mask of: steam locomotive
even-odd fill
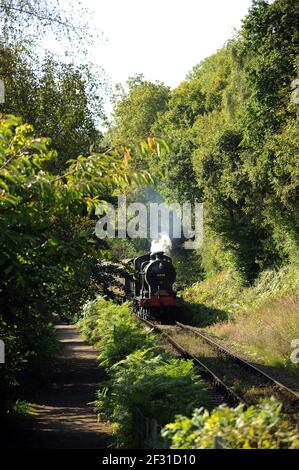
[[[133,258],[126,262],[133,275],[126,279],[126,291],[129,292],[133,302],[133,309],[136,314],[144,318],[152,318],[159,319],[163,321],[170,322],[174,320],[177,304],[177,299],[173,289],[173,285],[176,279],[176,272],[171,259],[163,251],[154,253],[147,253],[141,256]]]

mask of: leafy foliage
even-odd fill
[[[130,312],[128,304],[117,305],[110,301],[106,301],[102,298],[98,298],[92,302],[85,305],[83,312],[84,316],[79,323],[81,330],[89,340],[96,344],[100,348],[99,363],[106,368],[109,378],[106,383],[98,393],[96,404],[99,414],[115,423],[115,439],[118,447],[130,446],[134,445],[133,413],[137,408],[145,417],[154,418],[163,425],[173,418],[175,414],[181,411],[190,412],[197,403],[206,401],[205,394],[193,367],[192,361],[187,361],[175,358],[158,347],[152,334],[142,328],[136,321]]]
[[[286,448],[299,449],[299,434],[298,429],[292,428],[286,416],[284,416],[281,410],[282,405],[272,398],[262,403],[245,409],[243,405],[239,405],[234,409],[221,405],[210,413],[202,408],[195,410],[191,419],[184,416],[178,416],[175,422],[167,425],[161,433],[171,441],[171,447],[177,449],[206,449],[215,447],[215,440],[220,441],[220,445],[225,448],[240,449],[269,449]]]
[[[231,317],[237,312],[241,313],[245,311],[249,313],[266,302],[279,298],[298,295],[298,267],[286,266],[277,271],[273,270],[264,271],[255,281],[253,285],[244,287],[239,276],[230,271],[222,272],[200,283],[195,283],[182,291],[182,296],[185,301],[197,304],[199,311],[201,305],[206,307],[225,310]]]
[[[52,170],[57,172],[66,167],[67,160],[72,156],[81,154],[88,155],[91,147],[98,149],[101,144],[102,136],[97,128],[100,121],[104,119],[102,96],[105,90],[101,68],[96,74],[90,65],[75,65],[71,62],[65,63],[60,61],[48,53],[42,60],[31,49],[30,44],[23,43],[13,46],[9,46],[4,43],[0,43],[0,74],[5,86],[5,103],[1,104],[2,112],[22,117],[24,121],[29,122],[34,128],[36,133],[46,136],[51,139],[52,146],[58,153],[58,158],[48,164]]]
[[[139,141],[144,139],[151,135],[151,128],[156,119],[158,114],[165,111],[169,94],[169,88],[158,82],[154,83],[147,81],[141,76],[136,76],[130,78],[127,82],[128,90],[120,89],[118,95],[115,95],[114,119],[115,123],[111,130],[112,141],[130,142],[135,141]]]
[[[0,331],[6,345],[7,355],[5,367],[1,369],[1,376],[8,387],[16,384],[17,374],[31,357],[40,357],[53,349],[51,323],[52,313],[72,315],[90,295],[95,295],[95,267],[99,259],[106,256],[105,244],[93,236],[95,222],[94,209],[103,198],[111,197],[114,190],[124,190],[127,186],[151,181],[148,174],[139,175],[132,170],[121,154],[116,151],[104,154],[92,153],[88,157],[81,156],[68,162],[68,166],[63,174],[53,175],[47,169],[50,163],[57,158],[57,153],[49,148],[49,139],[35,137],[31,125],[21,123],[20,118],[2,115],[0,121],[0,221],[1,237],[0,260],[1,269],[0,294]]]
[[[108,383],[108,389],[99,392],[96,403],[99,413],[117,424],[116,431],[117,446],[134,446],[132,439],[134,423],[132,421],[133,413],[136,408],[146,417],[156,419],[161,426],[172,420],[176,413],[184,412],[189,413],[198,402],[205,403],[205,395],[196,375],[191,361],[175,359],[167,354],[150,349],[140,349],[132,353],[125,359],[117,363],[110,369],[111,379]]]
[[[106,301],[103,297],[99,297],[89,302],[84,305],[83,312],[84,317],[79,322],[79,327],[88,340],[97,346],[101,352],[99,358],[100,364],[106,367],[110,367],[117,362],[123,359],[129,354],[140,348],[153,347],[154,343],[154,338],[146,333],[136,321],[130,312],[128,303],[118,305],[111,301]]]

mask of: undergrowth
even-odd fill
[[[224,406],[220,406],[209,413],[204,407],[208,405],[205,390],[193,366],[192,361],[177,358],[160,347],[152,332],[142,327],[130,313],[129,304],[117,305],[100,297],[84,306],[84,315],[79,324],[81,332],[100,349],[99,364],[105,367],[107,374],[107,379],[98,392],[95,404],[99,417],[112,422],[114,431],[115,447],[128,448],[136,448],[136,424],[133,413],[137,410],[150,419],[155,419],[163,430],[161,435],[168,440],[172,448],[216,448],[217,438],[225,448],[299,448],[298,431],[281,412],[281,404],[272,398],[245,410],[242,405],[234,409]],[[148,447],[149,443],[144,441],[142,447]]]
[[[207,402],[205,391],[203,386],[195,372],[192,361],[177,358],[166,352],[157,345],[154,335],[140,325],[131,313],[128,304],[117,305],[110,301],[106,301],[102,298],[98,298],[85,306],[83,319],[79,323],[79,327],[86,337],[100,349],[99,364],[105,367],[107,372],[107,379],[98,393],[95,403],[99,416],[112,422],[114,428],[115,446],[120,447],[131,447],[136,445],[135,438],[134,414],[137,409],[144,417],[157,420],[158,425],[163,426],[173,419],[177,413],[191,413],[194,407]]]
[[[215,409],[210,413],[202,408],[194,410],[194,412],[191,419],[185,416],[177,416],[176,420],[165,427],[162,434],[170,440],[171,444],[171,448],[180,449],[204,449],[215,448],[215,442],[217,442],[219,447],[229,449],[273,449],[284,448],[299,449],[299,434],[298,429],[290,427],[288,419],[282,412],[280,403],[272,398],[257,405],[245,409],[242,404],[233,409],[226,406],[222,405]]]
[[[231,272],[223,272],[201,283],[197,283],[186,289],[182,293],[186,309],[185,320],[192,324],[204,327],[208,326],[210,331],[233,343],[262,362],[268,365],[286,367],[296,374],[298,367],[289,360],[292,352],[291,341],[299,337],[299,300],[298,296],[299,276],[299,268],[292,266],[288,266],[276,271],[264,271],[252,286],[243,287],[241,279]]]

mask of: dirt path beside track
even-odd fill
[[[74,325],[57,324],[56,328],[61,346],[61,350],[53,364],[53,370],[49,370],[49,382],[47,386],[43,386],[37,395],[33,399],[37,413],[35,417],[30,422],[30,428],[22,432],[22,442],[17,443],[17,448],[70,449],[102,449],[107,447],[111,440],[111,429],[108,423],[98,422],[92,406],[88,404],[95,399],[95,394],[103,377],[103,373],[97,366],[96,359],[98,352],[84,341]]]

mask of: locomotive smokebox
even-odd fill
[[[143,274],[149,290],[153,294],[163,291],[165,294],[172,293],[172,286],[174,282],[176,277],[176,273],[174,268],[169,257],[167,257],[162,251],[151,254],[151,258],[149,263],[145,264],[144,268],[144,274]],[[155,259],[152,259],[153,255]]]

